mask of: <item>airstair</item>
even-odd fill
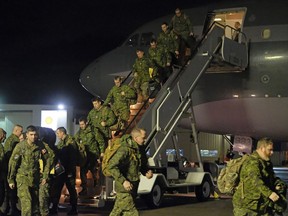
[[[143,128],[147,131],[146,150],[149,157],[149,165],[153,170],[154,174],[152,179],[148,180],[142,175],[138,190],[138,194],[146,200],[148,205],[155,207],[159,206],[164,192],[168,190],[172,191],[187,187],[195,187],[195,191],[197,199],[202,200],[207,200],[213,190],[213,178],[210,173],[206,173],[203,166],[198,145],[196,126],[193,111],[192,93],[201,77],[208,69],[213,70],[218,67],[218,62],[220,62],[222,68],[230,68],[229,70],[233,72],[244,71],[248,64],[248,50],[247,43],[240,43],[225,37],[225,29],[227,27],[215,22],[211,26],[207,32],[198,43],[188,63],[183,67],[177,70],[173,73],[162,87],[148,109],[136,111],[142,116],[135,115],[134,120],[130,123],[131,127],[137,126]],[[178,144],[178,140],[176,131],[179,121],[184,118],[189,118],[191,122],[192,133],[196,151],[198,148],[199,168],[185,168],[182,163],[172,162],[163,156],[171,137],[176,153],[176,157],[180,159]],[[98,198],[91,205],[100,207],[104,205],[103,200],[107,199],[112,188],[106,186],[106,190],[101,192]],[[225,67],[222,66],[225,61]]]
[[[234,66],[238,69],[244,70],[248,64],[248,51],[247,44],[243,43],[239,43],[225,37],[225,27],[215,22],[199,43],[191,59],[186,66],[177,72],[172,74],[168,80],[158,93],[154,101],[138,123],[138,127],[146,128],[148,134],[147,143],[147,149],[149,149],[151,157],[153,160],[155,165],[159,164],[157,156],[161,148],[165,143],[168,137],[172,135],[173,131],[184,114],[187,116],[187,111],[193,121],[194,118],[192,109],[192,93],[196,86],[198,81],[213,60],[221,55],[222,60]]]
[[[155,173],[151,182],[142,176],[137,193],[147,198],[148,203],[152,203],[156,207],[160,201],[163,190],[178,188],[187,186],[195,186],[196,197],[200,200],[206,200],[212,191],[213,183],[213,179],[210,173],[205,173],[201,161],[200,151],[198,147],[196,124],[194,120],[192,96],[192,93],[201,77],[211,65],[211,63],[215,64],[219,59],[231,68],[236,68],[236,71],[244,71],[248,64],[248,51],[247,44],[237,42],[225,37],[225,28],[228,27],[217,23],[213,23],[207,32],[199,42],[187,65],[172,74],[167,81],[162,87],[154,101],[143,115],[137,126],[141,128],[145,128],[147,132],[146,150],[149,157],[149,165]],[[194,144],[198,150],[199,164],[199,168],[196,168],[197,172],[187,171],[183,179],[180,179],[180,171],[186,171],[182,164],[168,162],[168,157],[163,157],[168,144],[171,137],[175,146],[177,146],[177,139],[175,131],[179,122],[183,118],[190,118]],[[180,158],[179,153],[176,152],[176,157]]]

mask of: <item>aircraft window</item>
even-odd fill
[[[136,34],[132,36],[127,40],[126,45],[126,46],[130,46],[134,47],[138,45],[139,35],[140,34]]]
[[[150,40],[153,38],[155,38],[154,34],[151,32],[147,32],[149,33],[142,33],[140,41],[140,45],[143,46],[149,46],[150,44]]]
[[[269,39],[271,35],[271,33],[270,29],[264,29],[262,33],[262,38],[265,39]]]

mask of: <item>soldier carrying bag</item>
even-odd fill
[[[217,185],[220,192],[223,193],[227,194],[232,195],[234,194],[237,188],[240,181],[240,172],[242,165],[249,157],[249,155],[245,155],[240,158],[234,159],[227,162],[227,166],[221,170],[217,180]]]
[[[120,138],[116,138],[113,140],[109,140],[109,142],[108,146],[105,150],[102,162],[102,171],[104,176],[110,177],[111,175],[108,169],[109,160],[111,159],[114,154],[115,156],[115,154],[121,145]]]

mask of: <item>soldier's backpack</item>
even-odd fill
[[[240,171],[243,164],[249,157],[249,155],[243,155],[241,158],[233,159],[227,162],[227,166],[221,170],[217,180],[217,185],[220,192],[223,193],[230,195],[233,195],[235,192],[239,184],[240,180]]]
[[[102,171],[103,175],[108,177],[111,176],[110,171],[109,173],[108,166],[109,162],[113,155],[115,155],[115,154],[121,145],[120,138],[116,138],[114,139],[109,141],[108,147],[105,149],[103,158],[102,163]]]

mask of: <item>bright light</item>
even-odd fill
[[[220,18],[215,18],[214,21],[222,21],[222,19]]]
[[[270,60],[277,59],[281,59],[285,57],[283,56],[265,56],[265,59]]]
[[[63,104],[59,104],[58,106],[58,110],[59,109],[63,110],[64,109],[64,105]]]
[[[236,94],[233,95],[234,98],[238,98],[240,96]]]
[[[41,113],[41,126],[44,127],[53,128],[51,129],[56,130],[59,126],[67,127],[67,111],[65,110],[42,110]]]

